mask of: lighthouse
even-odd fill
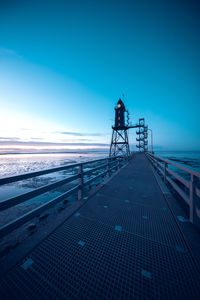
[[[119,99],[119,102],[118,100],[117,105],[115,109],[115,128],[118,128],[119,129],[124,127],[125,125],[125,119],[124,121],[125,114],[125,110],[126,112],[125,106],[121,99]]]
[[[127,131],[129,127],[126,123],[125,118],[125,113],[127,112],[124,104],[122,100],[120,98],[115,108],[115,125],[111,127],[113,128],[112,135],[110,149],[109,156],[116,156],[121,155],[125,156],[130,157],[130,151],[128,137]]]

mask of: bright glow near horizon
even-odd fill
[[[83,150],[106,149],[110,148],[107,146],[98,146],[98,148],[94,146],[88,146],[90,145],[84,146],[78,145],[73,146],[69,145],[63,146],[48,146],[48,149],[47,146],[35,146],[33,145],[29,146],[25,145],[21,146],[17,145],[12,145],[8,146],[0,146],[0,153],[3,152],[3,154],[6,147],[8,153],[10,148],[10,150],[13,150],[13,148],[17,149],[30,150],[49,150],[47,151],[56,150]]]

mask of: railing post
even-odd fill
[[[196,203],[196,198],[197,198],[195,194],[195,190],[197,183],[197,177],[192,174],[190,176],[189,196],[190,202],[190,220],[193,224],[194,222],[195,217]]]
[[[82,164],[79,165],[78,176],[78,200],[81,200],[83,197],[83,168]]]
[[[115,166],[115,171],[119,170],[118,169],[118,159],[116,157],[115,161],[116,165]],[[117,163],[116,161],[117,159]]]
[[[107,176],[109,179],[110,175],[110,170],[109,159],[107,159]]]
[[[168,166],[168,165],[165,161],[164,163],[164,183],[166,184],[167,179],[166,181],[167,174],[167,170],[166,170]]]

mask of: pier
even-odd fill
[[[1,276],[0,287],[0,293],[1,299],[198,299],[200,294],[200,268],[197,245],[200,240],[196,227],[192,224],[195,207],[193,202],[189,207],[189,217],[187,222],[179,222],[175,206],[176,200],[165,184],[171,178],[166,176],[170,171],[165,162],[159,161],[154,157],[144,153],[138,153],[120,167],[118,161],[115,166],[116,174],[109,174],[108,165],[104,163],[106,180],[97,187],[86,198],[81,195],[80,185],[83,183],[79,167],[79,199],[68,208],[68,212],[59,224],[46,233],[35,233],[32,238],[20,245],[0,261]],[[185,181],[189,189],[189,202],[199,197],[199,189]],[[153,166],[163,168],[164,183],[155,170]],[[194,173],[192,179],[198,177],[200,173]]]

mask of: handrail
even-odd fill
[[[174,163],[169,160],[164,159],[160,157],[147,153],[147,156],[150,161],[157,170],[158,171],[163,175],[164,182],[166,183],[168,182],[176,191],[181,197],[189,206],[190,212],[190,220],[193,224],[196,219],[197,215],[197,210],[200,205],[199,199],[200,197],[200,190],[197,186],[198,178],[200,178],[200,173],[190,168]],[[190,175],[190,181],[189,181],[185,179],[181,176],[177,174],[173,171],[169,169],[169,165],[173,166],[179,169],[184,171]],[[184,187],[188,189],[188,192],[182,189],[181,185],[177,184],[177,182],[182,184]],[[176,183],[173,178],[173,176],[177,181]],[[172,175],[172,177],[169,177],[168,174]],[[197,205],[197,201],[198,203],[199,201],[198,206]]]
[[[197,177],[200,177],[200,173],[188,167],[185,167],[181,165],[171,162],[173,161],[167,160],[162,158],[149,153],[147,153],[147,154],[156,159],[162,161],[166,163],[174,166]]]
[[[88,161],[81,163],[77,163],[65,166],[28,173],[15,176],[8,177],[0,179],[0,186],[7,183],[16,182],[22,180],[60,171],[68,169],[78,168],[78,174],[74,175],[47,185],[41,187],[33,190],[29,192],[10,198],[0,202],[0,211],[7,209],[43,194],[47,192],[65,184],[73,181],[78,180],[76,186],[64,193],[32,210],[16,219],[15,219],[1,227],[0,228],[0,237],[2,237],[29,221],[35,216],[39,216],[42,212],[51,207],[56,205],[60,201],[65,199],[69,196],[78,191],[78,200],[82,199],[84,195],[84,187],[101,177],[109,177],[112,171],[120,168],[121,166],[120,162],[126,161],[127,157],[118,156],[114,157],[110,157],[103,159]],[[103,169],[104,168],[106,170],[88,180],[84,182],[84,177],[96,171]],[[99,162],[106,162],[88,170],[84,171],[82,167]]]
[[[189,188],[189,182],[186,180],[181,176],[177,174],[168,168],[166,168],[166,171],[176,178],[177,179],[184,185],[188,188]]]
[[[84,186],[86,186],[92,182],[93,181],[97,179],[106,175],[107,173],[107,171],[105,171],[101,173],[96,176],[95,177],[88,180],[84,183]]]
[[[79,189],[78,188],[77,186],[76,186],[65,193],[40,206],[39,207],[34,209],[20,217],[12,221],[5,225],[0,228],[0,238],[1,238],[12,231],[16,229],[30,220],[34,217],[37,216],[46,210],[54,206],[59,202],[72,194]]]
[[[106,164],[102,164],[102,165],[95,167],[97,168],[90,169],[86,171],[84,171],[84,175],[86,175],[91,174],[91,173],[100,169],[107,166],[107,162]]]
[[[45,193],[57,187],[61,186],[65,184],[73,181],[77,179],[78,177],[78,175],[73,175],[75,176],[72,176],[63,180],[57,181],[54,183],[46,185],[40,188],[38,188],[34,190],[11,198],[0,202],[0,211],[4,210],[16,205],[24,202],[30,199]]]
[[[8,184],[11,183],[35,177],[45,175],[51,173],[57,172],[69,169],[76,167],[77,167],[81,164],[76,163],[76,164],[69,165],[65,166],[52,168],[34,172],[21,174],[21,175],[12,176],[3,178],[0,178],[0,185]]]
[[[61,171],[73,168],[78,167],[81,165],[86,165],[90,163],[95,163],[100,161],[104,161],[108,159],[111,160],[122,157],[122,156],[113,157],[109,157],[109,158],[95,160],[83,162],[81,163],[77,163],[60,167],[56,167],[49,169],[42,170],[29,173],[20,174],[20,175],[6,177],[4,178],[0,178],[0,185],[2,185],[27,179],[47,174]]]

